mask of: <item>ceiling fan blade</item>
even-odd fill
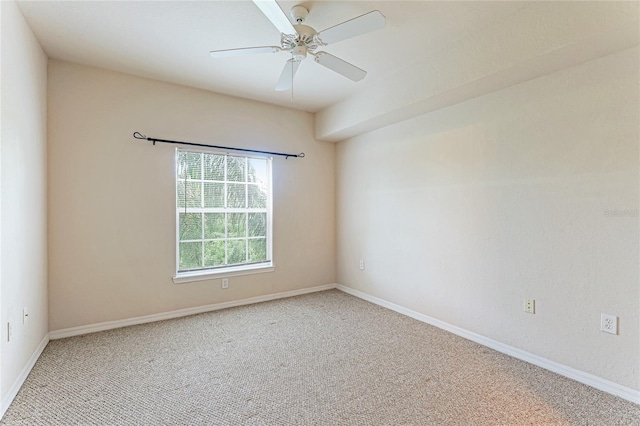
[[[321,65],[348,78],[353,81],[360,81],[366,76],[367,72],[343,60],[325,52],[318,52],[315,56],[315,61]]]
[[[275,0],[254,0],[255,4],[281,33],[288,34],[296,34],[296,31],[292,24]]]
[[[386,23],[386,18],[379,11],[376,10],[336,25],[320,32],[318,36],[323,43],[328,44],[334,43],[345,39],[353,37],[385,27]]]
[[[276,53],[282,51],[281,47],[273,46],[265,46],[261,47],[257,47],[243,48],[220,50],[210,51],[210,56],[214,58],[221,58],[237,56],[241,56],[253,54],[270,53]]]
[[[292,88],[293,79],[301,62],[293,59],[289,59],[286,63],[283,69],[274,91],[286,91]]]

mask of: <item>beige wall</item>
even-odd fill
[[[335,279],[335,144],[313,140],[313,115],[306,113],[64,62],[52,61],[49,67],[49,255],[49,311],[50,331],[86,325],[333,283]],[[175,265],[174,146],[132,139],[133,131],[139,131],[151,137],[306,154],[304,159],[275,158],[273,163],[274,201],[274,252],[275,272],[230,278],[230,289],[222,290],[219,280],[174,284]]]
[[[47,296],[46,147],[46,116],[47,58],[17,8],[14,2],[2,1],[0,5],[1,11],[2,60],[1,75],[1,108],[0,183],[1,187],[0,252],[1,339],[0,348],[1,395],[4,410],[10,390],[48,332]],[[13,325],[13,337],[7,343],[7,324],[9,320]],[[29,315],[26,325],[22,323],[22,307],[28,307]]]
[[[639,227],[638,219],[639,195],[639,83],[638,48],[634,48],[347,140],[337,145],[337,206],[338,282],[344,285],[517,348],[636,390],[640,389],[640,324]],[[619,336],[599,332],[600,313],[619,315]],[[524,298],[536,299],[536,315],[523,313]],[[360,272],[357,261],[366,260],[366,269]]]

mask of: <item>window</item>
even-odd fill
[[[177,277],[243,271],[272,266],[271,255],[271,159],[262,157],[251,157],[176,149]]]

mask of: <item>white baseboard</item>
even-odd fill
[[[53,340],[96,332],[119,328],[129,326],[181,317],[223,309],[290,297],[337,288],[335,284],[327,284],[319,286],[278,293],[238,300],[171,311],[162,313],[106,322],[50,331],[49,338]]]
[[[2,400],[0,410],[0,420],[2,418],[19,391],[30,372],[38,359],[49,342],[49,335],[46,334],[13,384],[6,395]]]
[[[417,312],[337,283],[336,288],[344,292],[373,303],[434,326],[462,337],[508,355],[574,380],[634,403],[640,404],[640,391],[629,388],[596,376],[555,362],[516,348],[499,342],[478,334],[447,323],[426,315]]]

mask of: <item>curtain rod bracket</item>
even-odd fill
[[[139,132],[135,131],[132,136],[137,139],[151,141],[155,147],[157,141],[158,142],[183,145],[204,147],[238,151],[282,156],[286,159],[290,157],[301,158],[305,157],[304,151],[299,154],[292,154],[276,152],[257,150],[250,149],[229,147],[213,145],[201,144],[189,142],[177,141],[153,138],[148,137],[144,135]]]

